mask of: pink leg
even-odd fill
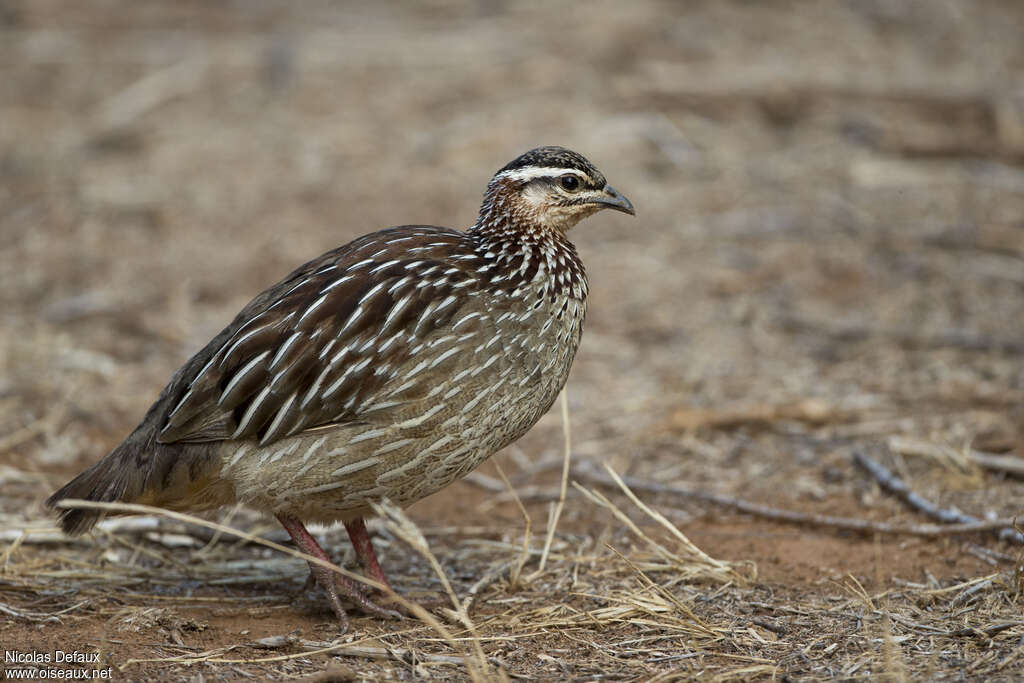
[[[362,518],[358,518],[344,523],[355,551],[356,555],[367,574],[374,580],[390,589],[390,584],[379,564],[370,538]]]
[[[394,592],[378,561],[370,538],[362,518],[357,518],[349,522],[345,522],[345,526],[348,533],[356,554],[366,573],[371,578]],[[424,601],[417,601],[421,607],[429,607],[446,604],[447,599],[433,599]],[[401,611],[411,615],[414,614],[406,607],[399,607]],[[382,604],[387,604],[391,599],[385,599]]]
[[[381,608],[370,601],[361,587],[350,579],[318,564],[310,563],[310,569],[314,578],[326,592],[332,607],[346,632],[348,627],[348,620],[340,599],[340,593],[349,599],[366,612],[390,618],[397,616],[394,612]],[[328,561],[331,560],[299,519],[285,515],[276,515],[298,548],[309,555]]]

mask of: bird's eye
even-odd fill
[[[577,176],[571,174],[567,174],[560,177],[560,184],[563,189],[570,192],[574,192],[580,188],[580,182]]]

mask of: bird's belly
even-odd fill
[[[366,514],[371,503],[386,498],[403,507],[439,490],[471,471],[498,450],[522,436],[550,407],[565,382],[580,338],[580,323],[558,319],[558,323],[528,335],[507,335],[508,342],[484,355],[498,353],[495,372],[465,373],[460,382],[458,365],[418,399],[368,414],[365,422],[309,431],[257,448],[255,443],[244,443],[240,449],[223,454],[222,476],[234,485],[239,501],[255,508],[277,513],[289,513],[308,521],[332,521]],[[487,361],[479,356],[462,362],[481,364]]]

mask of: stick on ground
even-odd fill
[[[991,531],[1012,527],[1013,520],[1004,519],[979,521],[969,523],[942,525],[927,524],[921,525],[899,525],[862,519],[807,514],[764,505],[729,496],[672,485],[666,485],[633,477],[622,477],[622,481],[634,490],[702,501],[774,521],[784,523],[817,526],[866,533],[936,537]],[[573,466],[573,474],[577,479],[598,485],[617,488],[617,484],[607,475],[598,471],[590,462],[582,461]]]
[[[853,456],[854,463],[871,475],[882,489],[897,497],[912,509],[944,524],[976,524],[983,521],[978,518],[968,515],[955,508],[941,508],[914,491],[900,478],[881,464],[860,451],[854,451]],[[1024,535],[1015,530],[1012,523],[990,530],[997,532],[1000,539],[1018,544],[1024,543]]]

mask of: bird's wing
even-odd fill
[[[200,442],[253,438],[264,444],[300,432],[330,425],[358,422],[365,400],[398,381],[399,369],[407,366],[412,350],[440,335],[458,309],[457,303],[476,283],[477,256],[464,233],[437,228],[406,226],[368,235],[306,264],[278,284],[256,297],[219,336],[182,368],[165,391],[170,396],[160,417],[158,442]]]

